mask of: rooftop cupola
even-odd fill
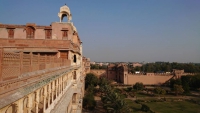
[[[68,21],[69,23],[72,18],[72,14],[71,16],[70,10],[68,6],[66,6],[66,3],[64,6],[60,7],[60,13],[59,11],[58,15],[60,19],[60,22],[62,22],[64,17],[67,16]]]

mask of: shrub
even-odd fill
[[[147,105],[143,104],[142,105],[141,110],[146,112],[150,111],[150,109]]]
[[[132,87],[127,87],[127,92],[130,92],[132,89]]]
[[[133,84],[133,89],[137,89],[135,90],[139,91],[144,89],[144,87],[143,83],[137,82],[134,86]]]
[[[83,99],[83,107],[86,109],[93,110],[96,106],[96,101],[94,99],[94,95],[91,93],[89,93],[85,95]]]

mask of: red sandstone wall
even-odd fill
[[[78,39],[76,35],[73,35],[73,43],[78,44]]]
[[[126,84],[131,84],[131,85],[136,83],[137,82],[141,82],[145,85],[156,85],[164,83],[168,80],[174,76],[172,75],[159,75],[153,76],[139,75],[131,75],[129,74],[127,78],[127,83],[123,83]]]
[[[43,29],[36,29],[35,34],[35,39],[45,39],[46,38],[45,35],[45,30]],[[26,33],[26,32],[25,31],[25,33]]]
[[[57,39],[62,39],[62,31],[61,33],[62,28],[68,28],[68,40],[71,40],[72,38],[73,30],[72,32],[72,28],[69,24],[54,22],[56,23],[52,23],[52,37],[57,37]]]
[[[107,79],[112,80],[116,80],[117,79],[116,76],[116,71],[114,70],[109,70],[107,73],[106,71],[107,75]]]
[[[0,28],[0,35],[1,33],[0,38],[7,38],[8,36],[8,34],[7,29],[3,28]]]
[[[62,29],[65,28],[63,29],[68,29],[68,40],[72,40],[73,36],[73,32],[74,32],[71,25],[69,24],[63,23],[53,22],[52,25],[52,38],[55,39],[62,39]],[[19,25],[13,25],[15,26],[14,33],[14,39],[26,39],[26,32],[25,27],[27,26]],[[34,38],[35,39],[45,39],[45,26],[41,27],[37,26],[35,31]],[[0,38],[8,38],[8,31],[6,27],[5,26],[7,25],[1,25],[0,27],[3,27],[1,28],[0,29]],[[76,36],[75,42],[78,42]]]
[[[14,39],[26,39],[26,30],[23,29],[25,28],[17,28],[15,29],[14,30]],[[6,38],[8,38],[7,36]],[[6,29],[6,28],[5,27],[5,29]]]

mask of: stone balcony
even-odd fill
[[[48,113],[52,113],[55,111],[66,111],[66,106],[61,109],[60,107],[64,105],[68,105],[70,102],[70,100],[73,104],[73,100],[71,100],[74,94],[82,94],[81,89],[83,85],[80,81],[75,82],[78,83],[76,89],[74,89],[74,80],[69,76],[73,75],[69,73],[71,73],[78,68],[80,68],[80,66],[74,66],[66,67],[68,66],[65,66],[54,69],[53,69],[38,71],[34,72],[35,75],[29,74],[32,76],[37,76],[38,73],[40,75],[37,79],[29,81],[25,81],[28,82],[24,84],[24,86],[17,87],[12,91],[8,91],[10,92],[6,94],[6,93],[1,95],[0,103],[0,108],[3,108],[2,111],[9,108],[5,107],[5,106],[10,104],[14,102],[14,103],[18,103],[25,104],[22,100],[25,100],[27,97],[31,99],[32,98],[36,101],[38,101],[38,98],[44,98],[42,97],[36,97],[33,95],[37,95],[38,92],[40,96],[41,95],[40,91],[44,91],[44,97],[48,99],[46,100],[41,100],[42,103],[47,103],[42,106],[45,106],[41,108],[37,105],[38,107],[29,109],[30,111],[34,110],[39,111],[43,109],[43,112]],[[81,100],[80,106],[77,102],[79,102],[81,98],[81,95],[80,97],[76,99],[76,100],[77,105],[72,104],[72,106],[71,110],[78,109],[79,106],[81,109],[82,102]],[[54,98],[54,96],[47,96],[49,95],[54,95],[56,96],[55,100],[50,98]],[[77,80],[80,80],[81,76],[81,74]],[[67,77],[69,79],[64,79],[64,77],[66,78]],[[60,106],[56,105],[59,103]],[[65,103],[67,104],[62,104]],[[0,110],[1,113],[1,109]]]
[[[55,39],[57,40],[51,39],[12,39],[4,38],[0,38],[0,49],[1,47],[5,48],[5,50],[9,51],[13,51],[18,52],[23,50],[25,53],[26,51],[29,52],[41,51],[46,52],[57,52],[59,50],[71,50],[75,52],[80,52],[80,46],[76,44],[75,44],[70,40],[61,40]],[[6,49],[7,48],[9,49]]]

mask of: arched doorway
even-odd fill
[[[29,25],[26,29],[26,37],[29,39],[34,39],[35,32],[35,28],[30,26]]]

